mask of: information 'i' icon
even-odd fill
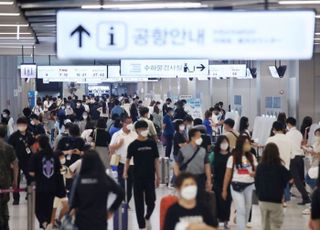
[[[109,46],[114,46],[115,45],[114,40],[115,35],[114,34],[114,27],[112,27],[114,26],[110,27],[109,35],[110,39],[109,38],[110,43],[109,41]]]

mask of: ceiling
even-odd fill
[[[0,55],[21,55],[23,45],[25,54],[31,55],[33,44],[35,47],[35,55],[55,55],[56,20],[56,14],[57,10],[66,9],[80,9],[84,5],[100,5],[127,4],[150,3],[156,1],[118,0],[31,0],[18,0],[14,2],[7,0],[0,0]],[[236,9],[264,9],[264,0],[210,0],[206,1],[192,0],[182,0],[178,2],[193,3],[198,2],[209,8]],[[309,8],[314,9],[320,14],[320,0],[319,4],[299,5],[280,5],[277,0],[269,0],[269,9]],[[316,31],[320,33],[320,23],[320,19],[317,19],[317,26]],[[15,16],[1,16],[1,13],[9,13]],[[317,43],[320,43],[320,40],[315,40],[316,48],[320,47]],[[172,3],[175,1],[161,1],[161,3]],[[16,36],[19,31],[19,38]]]

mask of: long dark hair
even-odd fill
[[[305,118],[304,116],[303,122],[302,122],[300,130],[303,136],[305,135],[306,128],[310,127],[312,125],[313,121],[311,117],[310,116],[306,116]]]
[[[279,150],[276,144],[272,143],[270,143],[266,145],[262,155],[261,164],[272,165],[282,165],[285,163],[281,160]]]
[[[82,158],[82,162],[81,169],[79,174],[81,178],[85,177],[89,177],[97,179],[99,183],[105,183],[107,180],[107,176],[105,172],[105,168],[98,154],[95,150],[90,150],[86,152],[85,153]]]
[[[222,135],[220,136],[219,136],[213,150],[214,153],[217,154],[221,152],[221,150],[220,145],[223,143],[221,142],[227,141],[229,145],[229,141],[227,137],[223,135]],[[230,144],[227,150],[229,153],[230,149]]]
[[[102,104],[102,112],[105,114],[107,111],[106,107],[106,103],[104,101]]]
[[[242,161],[243,149],[244,145],[247,140],[251,143],[251,141],[249,137],[245,136],[240,136],[237,140],[235,149],[233,151],[233,156],[236,168],[242,168]],[[253,169],[255,169],[254,162],[253,154],[250,152],[245,152],[244,154],[247,159],[250,163]]]
[[[240,122],[239,129],[241,136],[246,130],[247,128],[248,130],[248,124],[249,120],[248,118],[243,116],[242,118],[241,116]]]
[[[160,114],[160,110],[157,104],[155,105],[154,106],[154,113],[159,114]]]
[[[49,142],[49,138],[45,135],[40,135],[37,139],[38,144],[39,142],[39,146],[40,148],[42,153],[48,156],[50,156],[54,155],[54,153],[51,147]]]

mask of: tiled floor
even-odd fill
[[[285,222],[282,230],[307,230],[309,216],[304,216],[301,214],[305,207],[297,206],[296,203],[300,200],[294,199],[289,203],[288,207],[285,211]],[[27,206],[25,201],[18,206],[10,206],[10,212],[11,216],[10,223],[11,230],[27,230]],[[151,219],[153,228],[153,230],[159,230],[159,203],[161,196],[172,193],[172,190],[165,188],[159,188],[157,191],[158,198],[156,208]],[[260,212],[258,206],[254,205],[253,208],[253,214],[252,229],[257,230],[261,230],[260,219]],[[137,224],[134,211],[129,211],[129,222],[130,230],[138,230]],[[237,228],[232,223],[231,228],[233,230]],[[109,229],[112,229],[112,223],[109,224]],[[134,207],[133,201],[129,206]]]

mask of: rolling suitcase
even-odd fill
[[[120,206],[116,212],[115,210],[113,222],[114,230],[128,230],[128,213],[129,205],[127,202],[127,181],[125,181],[125,199]]]
[[[174,195],[169,195],[162,198],[160,204],[160,230],[165,230],[164,227],[166,215],[169,208],[174,204],[178,202],[178,197]]]
[[[163,184],[167,185],[169,184],[170,176],[170,163],[169,158],[165,157],[162,157],[159,159],[160,163],[160,184]]]

